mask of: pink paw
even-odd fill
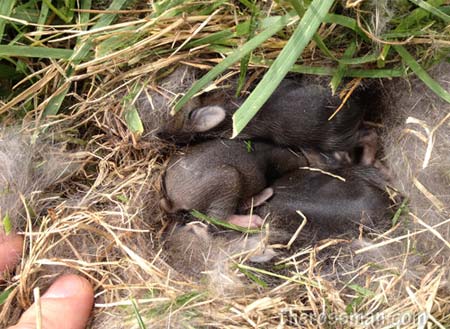
[[[226,220],[230,223],[238,226],[250,228],[257,228],[261,227],[263,223],[263,219],[260,216],[256,215],[232,215]]]

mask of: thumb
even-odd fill
[[[92,286],[85,278],[75,275],[63,275],[57,279],[43,295],[40,300],[40,304],[42,324],[41,329],[57,329],[61,328],[70,329],[85,329],[93,304],[94,299]],[[35,302],[27,311],[25,311],[17,324],[9,329],[33,329],[37,327],[37,307]]]

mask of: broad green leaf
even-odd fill
[[[256,48],[273,35],[279,31],[291,21],[293,14],[288,14],[278,18],[274,23],[258,34],[253,38],[237,49],[226,58],[223,60],[211,70],[194,84],[188,91],[177,103],[172,111],[173,114],[180,110],[188,101],[191,98],[198,92],[215,78],[229,67],[241,59],[247,54]]]
[[[9,215],[7,211],[2,221],[3,228],[5,233],[5,235],[9,235],[12,231],[12,223]]]
[[[65,59],[69,59],[73,55],[73,51],[69,49],[50,48],[42,47],[22,46],[0,45],[0,56],[25,57],[44,58]]]
[[[309,6],[293,34],[285,46],[255,89],[239,109],[233,116],[233,131],[232,138],[236,137],[248,123],[266,101],[285,76],[289,71],[311,39],[334,2],[333,0],[314,0]]]
[[[393,45],[394,49],[399,53],[403,60],[406,64],[431,90],[444,100],[450,104],[450,93],[445,90],[441,85],[432,78],[404,47],[399,45]]]
[[[14,289],[13,287],[8,287],[10,288],[7,288],[3,291],[0,293],[0,305],[3,305],[7,299],[8,297]]]
[[[130,131],[139,136],[141,136],[144,131],[144,128],[137,109],[134,105],[131,105],[126,109],[125,114],[125,120]]]
[[[126,110],[124,114],[128,129],[134,134],[141,136],[144,131],[144,128],[137,109],[134,104],[134,100],[141,92],[146,85],[147,84],[135,83],[132,87],[130,92],[124,96],[121,103],[123,108]]]
[[[115,198],[124,204],[126,204],[130,201],[129,200],[124,194],[119,194],[121,195],[117,195]]]
[[[361,296],[367,297],[371,297],[375,295],[376,294],[372,291],[368,289],[357,284],[352,284],[348,285],[348,287],[355,291]]]

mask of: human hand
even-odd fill
[[[93,289],[90,283],[83,277],[71,274],[59,277],[40,298],[39,309],[35,303],[27,310],[23,313],[18,323],[8,329],[32,329],[37,328],[38,314],[38,310],[40,309],[42,329],[57,329],[61,328],[70,329],[85,329],[94,301]],[[0,273],[15,266],[20,259],[23,243],[23,238],[16,234],[5,235],[0,232]]]

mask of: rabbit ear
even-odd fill
[[[226,115],[225,109],[220,106],[207,106],[205,107],[197,108],[190,113],[189,118],[191,126],[195,132],[205,132],[215,127],[221,123],[225,119]]]

